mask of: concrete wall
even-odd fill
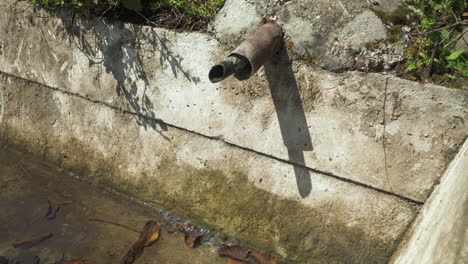
[[[468,139],[459,153],[445,173],[440,184],[434,191],[426,203],[411,230],[407,238],[400,246],[393,259],[393,263],[403,264],[418,263],[437,264],[435,263],[457,264],[468,263],[468,194],[467,190],[468,182]]]
[[[231,79],[217,85],[209,83],[207,76],[208,69],[230,50],[208,35],[199,33],[177,33],[162,29],[112,22],[97,18],[84,19],[71,13],[50,13],[19,4],[4,5],[0,19],[0,136],[5,139],[66,168],[77,171],[92,180],[107,185],[253,245],[303,263],[336,263],[349,262],[382,263],[389,259],[396,246],[467,135],[468,127],[468,92],[419,84],[384,75],[351,72],[338,74],[318,70],[307,64],[291,61],[285,49],[250,80],[242,83]]]

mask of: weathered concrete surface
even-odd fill
[[[260,248],[303,263],[382,263],[388,260],[394,248],[417,212],[417,206],[399,198],[320,174],[310,173],[313,188],[307,199],[302,199],[296,191],[295,168],[285,163],[244,150],[224,143],[168,126],[162,133],[140,126],[139,121],[157,126],[161,124],[86,98],[6,75],[2,73],[0,77],[0,137],[33,153],[73,171],[77,171],[89,179],[115,188],[156,206],[166,209],[180,216],[189,218]]]
[[[441,181],[425,204],[408,237],[405,242],[401,244],[400,248],[395,255],[392,263],[397,264],[423,263],[432,264],[440,263],[453,264],[457,264],[468,263],[468,194],[467,190],[468,182],[468,140],[467,140],[459,153],[445,173]]]
[[[306,60],[328,70],[335,71],[343,71],[359,65],[368,60],[374,65],[366,65],[365,71],[383,70],[384,65],[391,68],[403,59],[403,51],[406,43],[404,37],[400,41],[387,46],[384,40],[394,33],[388,32],[396,29],[390,21],[382,21],[374,12],[376,11],[394,16],[394,12],[402,12],[398,9],[405,2],[400,0],[382,1],[356,0],[352,1],[332,0],[300,0],[296,1],[272,0],[228,0],[226,4],[213,24],[213,32],[218,40],[232,47],[236,45],[252,31],[252,26],[257,25],[261,19],[274,18],[284,27],[288,41],[288,50],[292,58]],[[377,41],[383,41],[382,45],[369,45]],[[397,14],[402,17],[407,14]],[[249,10],[244,12],[238,10]],[[379,52],[379,56],[374,55]]]
[[[207,76],[208,69],[229,51],[212,38],[198,33],[176,33],[161,29],[107,22],[103,20],[84,20],[69,14],[56,14],[54,18],[44,11],[28,9],[20,4],[16,8],[6,7],[6,14],[0,17],[0,39],[3,48],[0,58],[0,70],[9,73],[55,87],[144,116],[164,122],[156,123],[139,117],[137,123],[149,131],[153,130],[164,135],[167,124],[205,135],[265,155],[292,163],[296,171],[295,175],[299,192],[304,198],[313,191],[309,173],[302,170],[303,166],[331,174],[336,177],[389,192],[421,202],[425,200],[468,132],[468,95],[466,91],[448,89],[432,85],[423,85],[383,75],[354,73],[336,74],[318,71],[307,65],[289,62],[288,55],[284,51],[250,80],[241,83],[231,79],[216,85],[209,83]]]

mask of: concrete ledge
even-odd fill
[[[397,264],[424,263],[430,264],[443,263],[451,264],[464,263],[468,263],[468,193],[467,189],[468,185],[468,139],[465,143],[443,176],[440,183],[426,202],[422,210],[405,241],[401,244],[400,248],[393,258],[392,263]]]

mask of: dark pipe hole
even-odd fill
[[[209,78],[212,83],[218,82],[224,79],[225,71],[223,66],[219,64],[214,66],[213,66],[209,73]]]

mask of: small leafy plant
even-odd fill
[[[407,65],[405,71],[418,79],[428,79],[434,74],[438,80],[453,80],[461,78],[464,79],[468,78],[468,51],[462,49],[458,50],[454,50],[456,42],[467,32],[464,28],[468,25],[468,21],[463,16],[463,12],[467,9],[468,5],[466,1],[462,0],[412,0],[412,3],[418,8],[421,19],[418,28],[420,32],[419,36],[408,50],[406,57],[406,61]]]

